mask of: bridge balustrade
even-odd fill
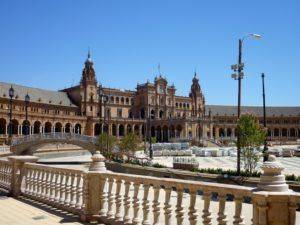
[[[300,202],[300,194],[292,192],[274,193],[267,191],[258,191],[251,187],[176,179],[115,173],[110,171],[86,171],[62,168],[32,163],[33,157],[18,156],[9,161],[0,160],[0,186],[12,192],[13,197],[21,195],[34,200],[80,216],[83,221],[97,220],[106,224],[141,224],[145,225],[156,224],[174,224],[181,225],[186,224],[195,225],[200,223],[207,225],[215,224],[222,225],[229,224],[240,225],[244,224],[263,225],[271,224],[278,225],[292,225],[296,223],[296,210]],[[93,157],[99,161],[101,157]],[[25,161],[31,158],[31,162]],[[19,188],[14,187],[17,184]]]
[[[55,132],[53,133],[44,133],[29,135],[22,136],[20,137],[16,137],[12,139],[12,146],[18,145],[24,143],[33,142],[41,140],[61,140],[76,141],[90,143],[96,145],[98,144],[98,140],[97,137],[95,137],[84,135],[73,133],[67,133]]]

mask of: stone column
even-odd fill
[[[38,158],[39,157],[33,156],[9,156],[8,159],[12,164],[11,181],[11,186],[10,195],[12,195],[14,197],[19,197],[21,194],[21,189],[22,181],[23,177],[25,174],[24,164],[27,162],[33,163],[37,162]]]
[[[9,125],[6,125],[5,135],[9,134],[8,133],[9,127]]]
[[[295,198],[296,194],[291,190],[288,187],[285,181],[285,176],[281,174],[282,170],[284,169],[282,165],[276,161],[276,157],[270,154],[268,161],[264,163],[262,167],[263,173],[261,176],[260,181],[258,185],[258,189],[254,192],[252,196],[253,206],[253,225],[265,225],[269,224],[276,225],[288,225],[295,224],[295,217],[296,205]]]
[[[211,122],[210,127],[210,139],[213,139],[213,124]]]
[[[116,137],[119,138],[119,128],[120,124],[117,124],[116,127]]]
[[[86,192],[84,196],[83,196],[85,204],[86,204],[85,209],[80,216],[81,220],[85,222],[86,221],[92,221],[95,216],[99,216],[99,214],[101,207],[101,203],[100,199],[102,198],[104,181],[101,175],[101,173],[105,173],[106,171],[105,162],[104,164],[105,159],[100,153],[99,151],[96,151],[94,155],[90,158],[92,158],[92,162],[88,172],[86,173],[86,177],[84,183]]]

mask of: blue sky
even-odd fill
[[[134,89],[137,83],[142,83],[153,79],[158,72],[156,67],[160,62],[162,74],[167,77],[170,84],[175,83],[178,95],[188,95],[194,70],[198,72],[202,88],[208,104],[237,104],[237,82],[231,79],[230,65],[236,64],[238,39],[248,33],[258,33],[264,37],[260,41],[248,39],[244,44],[245,79],[243,81],[243,93],[242,104],[247,105],[262,105],[260,72],[266,73],[267,105],[300,105],[299,91],[300,75],[299,61],[300,57],[300,1],[209,1],[127,0],[94,1],[74,0],[12,1],[0,1],[0,38],[0,80],[30,86],[56,90],[79,82],[88,47],[90,46],[98,79],[103,85],[116,88]]]

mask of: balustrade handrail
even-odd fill
[[[82,174],[86,172],[83,170],[77,169],[71,168],[73,169],[68,168],[64,168],[52,166],[45,165],[41,164],[31,163],[25,163],[24,167],[27,169],[37,169],[52,172],[62,172],[67,173]]]
[[[87,136],[89,135],[84,135],[73,133],[66,133],[58,132],[55,132],[51,133],[47,133],[28,135],[24,136],[15,138],[13,138],[12,143],[12,145],[19,145],[19,144],[31,142],[40,140],[41,139],[51,139],[55,140],[60,139],[65,140],[80,141],[88,143],[92,143],[95,145],[97,145],[98,141],[97,137]]]
[[[156,185],[169,188],[176,188],[191,190],[208,190],[217,193],[224,193],[234,195],[238,194],[244,197],[251,197],[253,189],[253,187],[248,187],[236,185],[225,184],[206,182],[186,180],[180,179],[168,178],[160,179],[162,178],[148,176],[125,174],[124,173],[106,172],[99,175],[104,178],[111,178],[117,180],[122,180],[135,183],[137,182],[141,184]]]
[[[266,225],[270,218],[267,214],[267,210],[275,210],[269,204],[278,204],[277,199],[268,199],[268,195],[273,193],[267,191],[257,192],[255,188],[235,185],[188,180],[147,176],[119,173],[104,170],[90,171],[37,164],[32,161],[28,161],[21,165],[16,161],[18,157],[10,161],[0,158],[0,186],[10,191],[63,210],[79,215],[83,218],[90,218],[94,216],[108,223],[149,224],[164,224],[169,225],[176,221],[178,225],[188,224],[196,225],[201,216],[204,225],[212,224],[212,219],[220,224],[232,224],[239,225],[250,222],[251,217],[254,225]],[[285,213],[283,221],[295,217],[295,211],[300,201],[300,193],[285,192],[280,196],[289,206],[289,214]],[[248,213],[247,222],[243,217],[244,210],[249,210],[252,204],[253,210],[253,215]],[[229,213],[225,211],[227,204],[231,204],[233,212]],[[101,157],[96,155],[93,159],[93,163],[100,163]],[[201,200],[203,204],[202,214],[197,206]],[[292,220],[288,223],[278,223],[281,224],[294,224]],[[16,184],[21,188],[17,193]],[[217,215],[211,214],[218,209]],[[164,198],[158,198],[161,192]],[[150,223],[150,214],[153,216]],[[273,196],[277,197],[276,192]]]

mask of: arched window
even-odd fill
[[[114,98],[115,97],[111,96],[110,101],[112,103],[114,103]]]
[[[150,118],[153,119],[155,118],[155,111],[152,109],[150,113]]]
[[[159,113],[159,118],[163,118],[164,114],[164,113],[161,109]]]

